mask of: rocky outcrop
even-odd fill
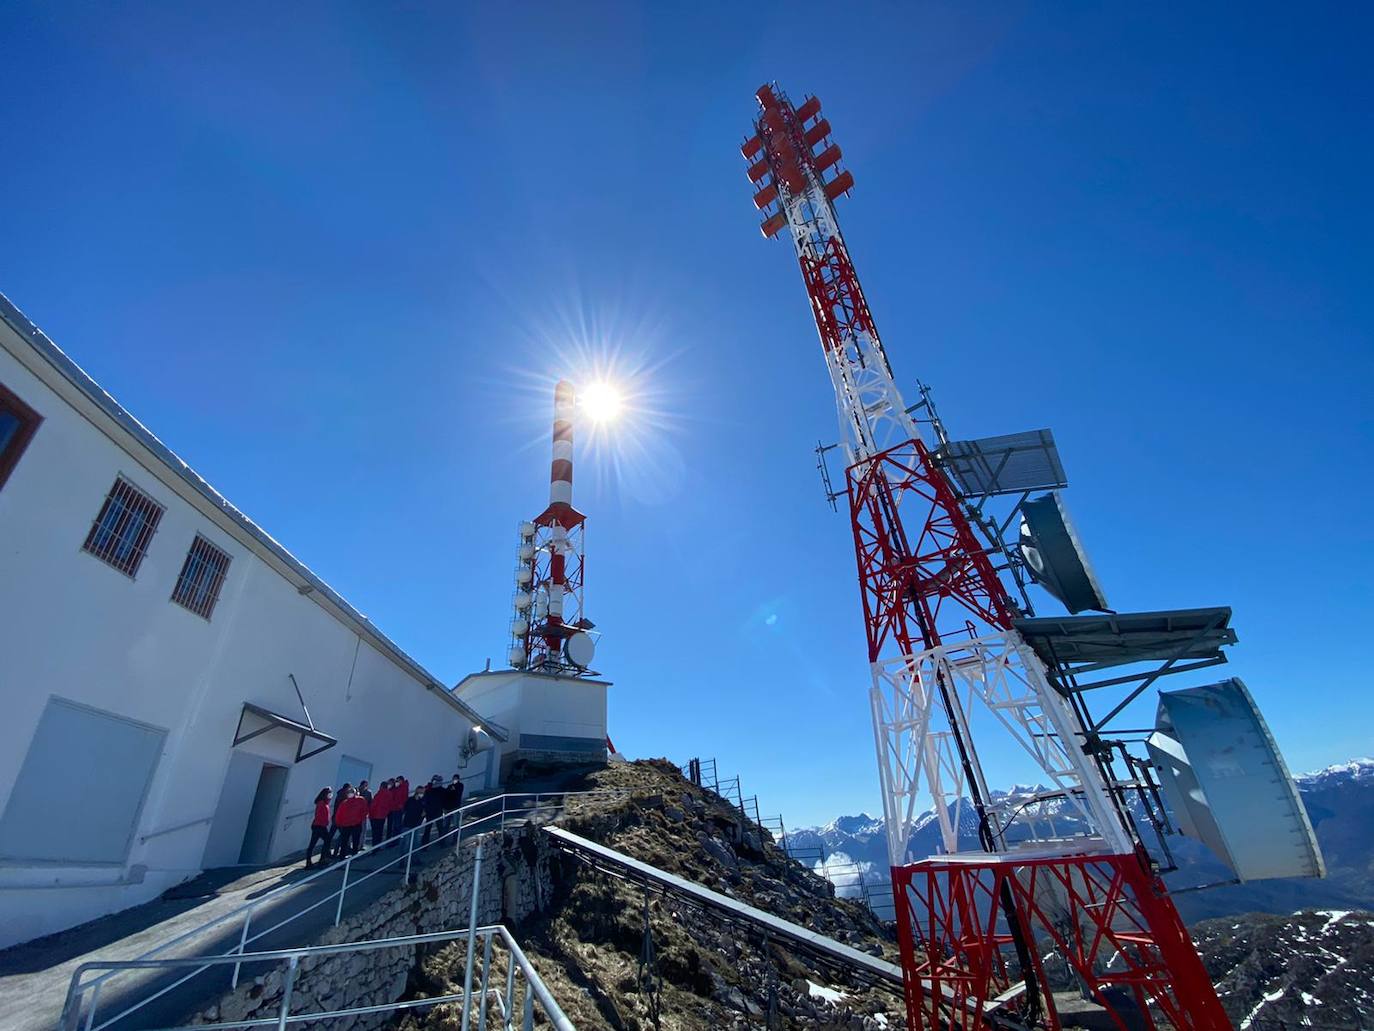
[[[823,970],[782,946],[739,932],[679,901],[658,895],[564,857],[552,864],[552,903],[512,929],[525,951],[578,1029],[726,1029],[764,1026],[771,1008],[776,1028],[838,1028],[867,1031],[903,1027],[901,998],[895,990],[862,985],[840,970]],[[573,802],[558,822],[572,832],[895,963],[897,947],[881,923],[859,902],[835,898],[830,883],[787,858],[768,835],[719,798],[690,784],[671,763],[653,761],[613,765],[591,775],[585,785],[623,789],[623,796]],[[463,977],[463,951],[456,949],[421,960],[415,989],[430,996],[453,990]],[[453,1013],[441,1009],[402,1017],[404,1028],[449,1031]],[[655,962],[643,966],[646,919]]]

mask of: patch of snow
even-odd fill
[[[1350,915],[1351,911],[1329,910],[1317,910],[1317,915],[1324,916],[1328,918],[1321,930],[1323,934],[1330,930],[1333,925],[1346,917]]]
[[[1315,997],[1304,991],[1300,991],[1300,995],[1304,1005],[1309,1006],[1324,1005],[1323,1001]]]
[[[809,997],[820,999],[835,1006],[847,996],[842,992],[808,980],[807,981]]]
[[[1266,993],[1262,996],[1261,1001],[1245,1016],[1238,1027],[1243,1031],[1250,1027],[1258,1013],[1267,1003],[1276,1001],[1283,996],[1286,989],[1282,987],[1271,993]]]

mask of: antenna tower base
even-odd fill
[[[909,1028],[972,1031],[1000,1026],[999,1016],[1033,1027],[1057,1029],[1062,1026],[1052,991],[1071,992],[1075,989],[1108,1012],[1118,1027],[1189,1031],[1224,1031],[1232,1027],[1185,928],[1161,884],[1134,853],[1029,859],[932,859],[892,869]],[[1010,920],[1030,931],[1036,984],[1048,987],[1038,999],[1027,999],[1018,970]],[[1016,913],[1005,912],[1008,897],[1014,902]]]

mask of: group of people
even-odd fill
[[[317,864],[312,860],[316,844],[320,845],[319,864],[356,854],[361,850],[364,824],[370,824],[372,849],[397,837],[404,831],[424,826],[421,846],[429,844],[431,832],[446,833],[452,825],[453,813],[462,805],[464,786],[456,773],[447,785],[437,773],[428,784],[417,785],[413,791],[407,778],[400,776],[382,782],[374,793],[367,780],[361,780],[356,788],[350,783],[343,784],[336,793],[326,786],[316,795],[310,842],[306,850],[305,865],[307,869]]]

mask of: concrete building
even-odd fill
[[[454,689],[454,694],[471,707],[483,713],[506,730],[505,740],[496,745],[491,754],[499,757],[499,775],[503,780],[519,761],[546,766],[607,762],[607,692],[611,682],[588,676],[567,676],[527,670],[485,670],[468,675]]]
[[[145,901],[205,868],[271,861],[306,846],[315,794],[321,786],[406,775],[413,783],[460,770],[470,790],[495,788],[499,777],[498,751],[466,755],[469,731],[480,723],[500,746],[508,735],[461,699],[193,472],[0,295],[0,705],[0,946],[19,942]]]

